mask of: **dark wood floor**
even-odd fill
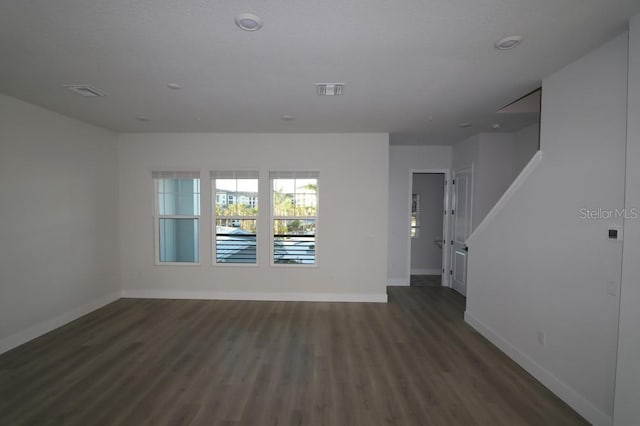
[[[420,287],[441,287],[441,275],[419,275],[411,274],[410,277],[410,285]]]
[[[389,304],[146,300],[122,299],[65,326],[0,356],[0,423],[4,425],[267,425],[560,425],[587,424],[584,420],[463,322],[464,298],[447,288],[389,288]]]

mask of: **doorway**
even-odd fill
[[[444,243],[448,238],[448,224],[447,205],[449,196],[447,191],[448,171],[440,170],[436,171],[422,170],[418,171],[414,170],[411,174],[410,214],[409,239],[410,254],[408,265],[411,286],[449,286],[448,274],[446,274],[449,254]]]

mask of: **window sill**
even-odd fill
[[[259,263],[240,263],[224,262],[216,263],[218,262],[213,262],[210,266],[217,267],[223,267],[240,268],[244,267],[251,268],[255,268],[260,266]]]
[[[317,266],[317,262],[313,264],[297,264],[289,263],[291,264],[285,263],[271,263],[270,267],[281,268],[316,268]]]
[[[191,267],[195,266],[199,266],[202,264],[199,262],[160,262],[156,261],[153,266],[191,266]]]

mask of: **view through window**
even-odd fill
[[[288,264],[311,265],[316,264],[316,231],[318,208],[318,172],[273,172],[270,174],[272,185],[272,200],[273,234],[272,259],[274,264]]]
[[[212,172],[212,187],[214,191],[215,209],[215,262],[219,264],[231,263],[236,264],[257,264],[257,228],[258,206],[258,172]]]

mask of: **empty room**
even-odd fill
[[[497,1],[436,0],[288,2],[283,0],[237,1],[5,0],[0,9],[0,425],[336,425],[571,425],[636,426],[640,424],[640,95],[640,3],[636,0]]]

